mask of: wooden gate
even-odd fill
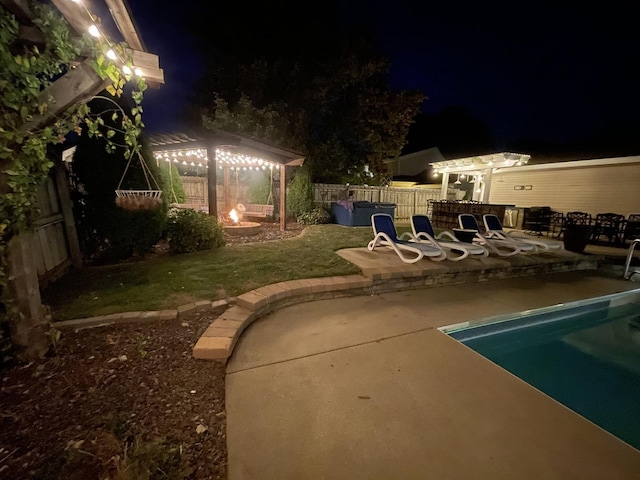
[[[39,189],[37,195],[37,205],[40,211],[39,217],[33,224],[32,248],[33,258],[41,288],[61,275],[73,263],[81,264],[81,257],[74,223],[68,184],[65,173],[64,166],[57,162],[46,181]]]

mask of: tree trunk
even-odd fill
[[[20,348],[19,357],[24,360],[34,360],[43,357],[48,351],[50,344],[49,337],[47,336],[48,326],[41,301],[38,278],[31,251],[32,233],[28,232],[12,238],[8,245],[8,294],[11,304],[7,306],[10,319],[11,334],[12,342]]]

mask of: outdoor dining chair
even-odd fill
[[[603,236],[607,238],[609,243],[620,243],[621,241],[623,223],[625,219],[624,215],[613,213],[601,213],[596,215],[593,225],[592,240],[597,242]]]
[[[622,237],[623,242],[632,241],[636,239],[640,238],[640,214],[629,214],[624,223]]]

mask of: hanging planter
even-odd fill
[[[125,210],[135,211],[138,210],[153,210],[159,207],[162,203],[162,191],[158,190],[116,190],[116,205]]]
[[[133,155],[130,158],[116,190],[115,189],[116,197],[115,202],[118,207],[128,211],[154,210],[162,204],[162,191],[140,153],[137,153],[147,184],[148,190],[125,190],[120,188],[130,166]],[[151,186],[151,180],[154,183],[155,189]]]

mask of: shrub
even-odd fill
[[[297,217],[297,221],[302,224],[307,225],[326,224],[331,222],[331,214],[325,208],[321,207],[314,207],[311,211],[301,214]]]
[[[182,209],[180,210],[172,210],[169,215],[167,226],[167,233],[170,249],[173,253],[190,253],[198,251],[220,247],[225,245],[224,231],[220,222],[215,218],[211,217],[205,213],[191,209]]]
[[[271,179],[272,172],[269,170],[260,172],[260,171],[255,172],[250,178],[249,187],[247,191],[247,196],[249,203],[258,204],[269,204],[272,200],[272,177]]]
[[[71,193],[74,204],[74,214],[78,236],[85,260],[89,263],[111,263],[149,252],[162,237],[166,226],[166,211],[167,197],[166,192],[161,196],[162,203],[155,210],[126,210],[117,206],[115,192],[122,180],[121,189],[147,189],[146,176],[139,161],[132,161],[129,169],[126,168],[128,162],[120,148],[113,153],[107,153],[102,142],[98,139],[89,138],[84,131],[78,139],[71,170],[71,179],[74,187]],[[147,161],[146,164],[154,179],[159,179],[158,167],[155,161]],[[151,152],[143,147],[146,159],[153,159]]]
[[[162,162],[158,168],[159,178],[163,192],[163,197],[170,203],[185,203],[186,199],[186,196],[178,168],[173,163],[167,162]]]
[[[313,202],[313,185],[311,176],[307,167],[303,166],[297,171],[290,185],[287,195],[287,212],[297,218],[301,215],[312,211],[314,207]]]

